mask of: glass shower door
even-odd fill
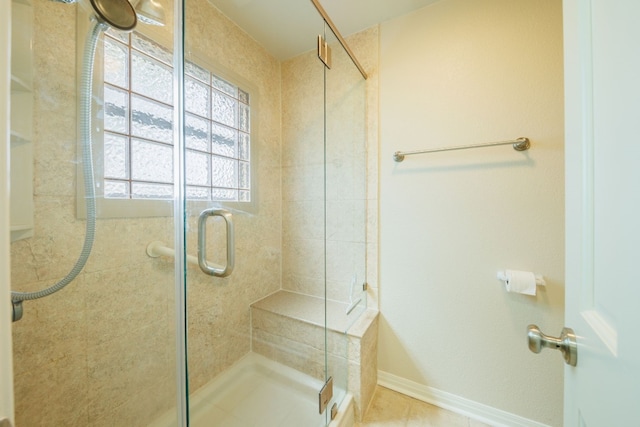
[[[249,34],[252,28],[242,28],[247,9],[231,10],[226,2],[187,0],[185,14],[185,113],[186,253],[193,256],[186,268],[187,350],[189,382],[189,417],[191,426],[230,425],[325,426],[325,417],[318,410],[318,393],[325,380],[324,299],[324,264],[323,67],[312,50],[323,24],[310,3],[297,2],[298,16],[309,15],[310,27],[316,27],[301,55],[282,57],[257,42],[261,37]],[[270,10],[267,2],[253,2],[247,8],[266,7],[265,14],[287,16],[287,11]],[[287,29],[265,19],[263,31],[276,33]]]
[[[355,350],[360,350],[360,344],[347,332],[367,307],[366,294],[366,224],[367,217],[366,144],[366,96],[365,79],[329,25],[325,27],[326,41],[331,51],[331,67],[325,69],[325,182],[327,328],[328,353],[327,358],[327,375],[334,378],[334,398],[332,402],[340,405],[348,390],[357,396],[361,388],[361,357]]]

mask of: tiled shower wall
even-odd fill
[[[83,425],[107,425],[114,420],[125,424],[135,419],[146,420],[170,406],[174,399],[174,367],[173,274],[172,269],[155,265],[146,256],[143,249],[150,237],[171,241],[173,223],[170,218],[98,219],[94,249],[82,274],[66,288],[52,296],[24,304],[24,318],[13,326],[16,415],[16,424],[24,426]],[[85,220],[76,220],[76,48],[76,7],[52,2],[34,2],[34,116],[35,154],[34,177],[35,229],[33,238],[12,243],[12,289],[17,290],[36,290],[49,286],[67,273],[79,255],[84,234]]]
[[[325,253],[326,248],[327,298],[349,303],[352,280],[359,286],[366,280],[369,284],[369,307],[377,307],[377,52],[378,45],[377,26],[346,38],[370,76],[366,82],[337,41],[331,43],[333,64],[326,77],[326,169],[325,173],[324,117],[324,67],[313,50],[282,63],[283,135],[282,175],[283,213],[283,289],[324,297]],[[326,242],[325,237],[325,190],[326,194]]]
[[[189,373],[191,388],[195,390],[250,351],[250,304],[280,289],[282,217],[281,205],[280,146],[280,63],[235,25],[216,10],[205,0],[187,2],[187,49],[214,59],[222,71],[226,70],[249,83],[258,92],[253,92],[252,121],[258,124],[252,143],[254,147],[252,160],[258,164],[255,196],[258,204],[257,212],[250,214],[234,212],[236,255],[236,266],[232,275],[223,279],[206,276],[194,265],[188,270],[189,344]],[[188,253],[196,254],[196,218],[192,215],[188,235]],[[188,205],[188,210],[197,215],[199,211]],[[212,259],[219,258],[212,250]]]
[[[98,219],[96,243],[84,272],[64,290],[44,299],[25,303],[25,317],[13,326],[17,426],[61,426],[144,425],[175,404],[174,272],[171,258],[150,259],[144,251],[151,240],[173,241],[173,219],[167,218]],[[203,0],[188,2],[187,48],[212,58],[221,68],[252,83],[257,89],[258,136],[252,142],[258,146],[258,211],[256,215],[236,214],[236,270],[229,279],[214,279],[189,266],[188,275],[190,386],[195,389],[249,351],[249,304],[280,287],[281,204],[280,183],[280,63]],[[23,291],[41,289],[62,278],[72,266],[82,246],[85,221],[76,219],[76,31],[76,6],[34,1],[35,111],[35,237],[12,244],[12,289]],[[193,254],[195,234],[190,220],[189,251]],[[172,11],[172,5],[165,4],[165,11]]]

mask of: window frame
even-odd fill
[[[97,218],[106,218],[168,217],[173,215],[174,197],[163,199],[121,198],[104,198],[104,131],[103,120],[100,116],[104,107],[104,64],[100,58],[104,58],[104,34],[102,34],[97,47],[93,81],[92,140]],[[185,199],[189,207],[187,211],[193,216],[205,209],[213,207],[225,208],[235,213],[257,214],[258,210],[258,191],[257,180],[259,155],[258,148],[259,111],[258,106],[260,101],[257,86],[235,72],[220,65],[203,52],[192,49],[185,53],[186,60],[233,84],[249,95],[250,118],[249,129],[249,149],[250,202],[232,201],[217,201],[197,199]],[[76,188],[77,196],[76,211],[78,218],[86,218],[86,206],[84,202],[84,181],[81,162],[78,161],[76,170],[77,182]],[[155,28],[143,26],[135,30],[142,35],[165,47],[172,45],[171,35]],[[78,159],[81,159],[82,146],[78,142],[77,147]],[[78,72],[80,73],[81,61],[81,50],[79,50]],[[186,176],[183,183],[186,191]],[[173,75],[175,85],[175,71]]]

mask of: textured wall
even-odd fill
[[[283,222],[283,246],[282,284],[285,289],[316,296],[320,296],[324,288],[324,144],[324,69],[314,50],[282,63],[282,196]]]
[[[84,272],[68,288],[46,299],[25,303],[25,319],[13,325],[17,425],[63,425],[67,426],[142,425],[175,404],[174,272],[171,259],[149,259],[144,250],[150,240],[173,241],[173,220],[169,218],[139,218],[135,219],[98,219],[96,244]],[[280,64],[204,1],[189,2],[187,35],[190,47],[219,60],[219,66],[252,83],[258,89],[259,139],[253,141],[259,152],[259,203],[257,215],[236,215],[236,248],[238,260],[235,273],[230,279],[211,279],[190,266],[188,280],[191,386],[193,390],[249,351],[249,304],[280,286],[280,89]],[[34,2],[35,24],[34,54],[35,58],[35,238],[12,243],[12,288],[21,291],[40,289],[60,279],[73,265],[82,245],[84,221],[75,220],[76,123],[76,7],[53,2]],[[195,234],[192,219],[188,238],[190,253],[194,253]]]
[[[530,419],[551,425],[560,425],[562,418],[563,363],[557,352],[529,353],[525,338],[527,323],[538,323],[543,330],[556,334],[563,326],[564,274],[562,9],[560,1],[446,0],[381,25],[380,72],[381,150],[380,171],[381,311],[379,369],[394,375]],[[397,150],[413,150],[511,139],[526,135],[532,142],[531,150],[519,154],[508,146],[407,157],[403,163],[393,163],[392,154]],[[502,284],[496,280],[496,271],[508,268],[533,271],[547,277],[547,287],[535,297],[506,293]]]
[[[344,50],[335,40],[329,39],[332,50],[332,66],[326,73],[314,50],[284,62],[282,66],[283,128],[283,288],[315,296],[324,296],[325,274],[328,298],[349,303],[354,281],[353,295],[354,299],[368,274],[365,270],[367,259],[367,146],[369,128],[366,115],[367,91],[370,87],[353,64]],[[373,31],[367,31],[349,38],[354,48],[370,54],[370,45],[377,39]],[[376,264],[370,264],[374,271]]]
[[[63,291],[41,300],[25,303],[25,317],[13,326],[16,412],[16,425],[108,425],[111,417],[126,423],[133,419],[146,420],[174,403],[174,373],[169,367],[174,365],[173,337],[173,274],[171,269],[156,268],[143,252],[150,235],[170,241],[172,221],[164,218],[146,219],[130,220],[99,220],[93,253],[82,274]],[[76,7],[50,2],[34,2],[34,93],[34,134],[35,156],[34,175],[35,231],[33,238],[12,243],[12,288],[21,291],[41,289],[57,281],[70,270],[81,249],[85,221],[75,219],[76,191],[76,37]],[[139,399],[129,399],[134,393]]]
[[[280,144],[280,63],[205,0],[187,3],[187,50],[212,58],[220,69],[226,71],[247,82],[257,90],[252,101],[252,120],[258,122],[257,133],[252,140],[254,147],[252,160],[257,162],[257,197],[258,207],[254,214],[234,213],[235,232],[236,266],[232,275],[224,279],[207,277],[195,265],[188,269],[188,300],[190,329],[189,356],[190,384],[194,390],[208,381],[250,350],[250,304],[280,288],[282,223],[281,205]],[[210,258],[214,260],[223,258],[224,247],[215,243],[224,241],[221,235],[214,233],[208,238]],[[187,237],[189,253],[196,254],[197,231],[196,217],[191,217]],[[199,214],[199,209],[189,203],[187,209],[195,215]]]
[[[367,291],[368,307],[378,310],[378,293],[379,257],[378,244],[379,184],[378,180],[379,160],[379,26],[374,26],[345,38],[347,42],[367,74],[365,107],[366,113],[366,211],[367,218],[366,223],[366,271],[368,287]]]

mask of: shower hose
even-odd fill
[[[14,309],[14,321],[19,320],[22,315],[21,301],[40,299],[50,295],[62,289],[76,278],[85,266],[91,252],[95,237],[96,221],[95,182],[93,166],[92,143],[91,134],[92,128],[91,119],[92,85],[96,47],[100,33],[106,29],[107,25],[94,18],[92,24],[83,54],[83,62],[80,92],[80,138],[82,145],[82,156],[86,213],[86,229],[83,247],[79,256],[73,267],[63,279],[47,288],[33,292],[18,292],[12,291],[11,296]]]

